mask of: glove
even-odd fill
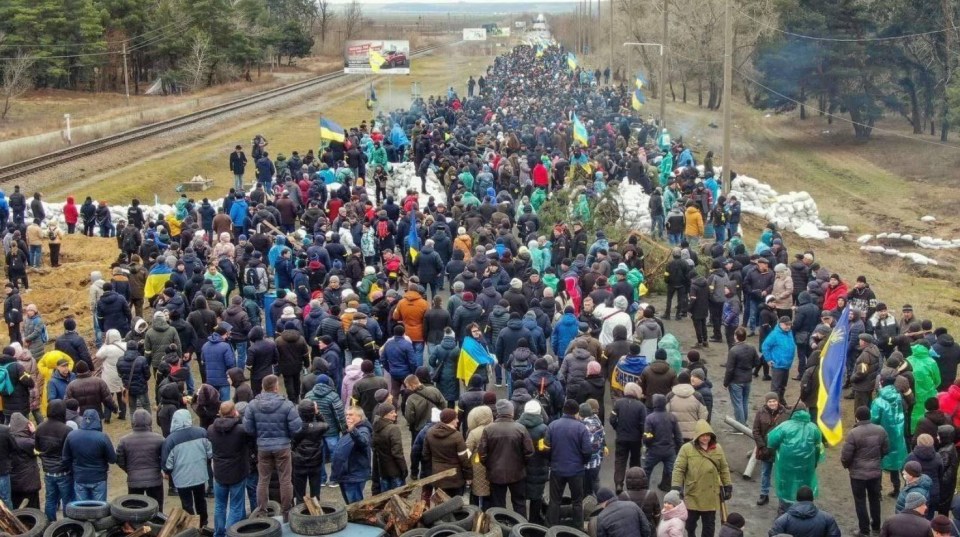
[[[721,495],[724,501],[728,501],[732,498],[733,490],[732,485],[721,486]]]

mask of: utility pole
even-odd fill
[[[722,96],[723,104],[722,160],[722,167],[721,186],[724,193],[729,194],[732,181],[731,131],[732,123],[731,115],[733,54],[733,30],[732,17],[730,11],[730,0],[725,0],[724,59],[724,69],[723,92]]]
[[[668,23],[668,12],[669,0],[663,0],[663,33],[661,53],[660,78],[659,99],[660,97],[660,126],[661,130],[666,127],[665,115],[666,95],[666,89],[667,85],[666,76],[666,69],[667,61],[666,50],[669,44]]]
[[[126,101],[126,105],[129,106],[130,104],[130,99],[128,79],[127,56],[127,47],[125,41],[122,46],[123,64],[123,70],[125,90]]]
[[[608,67],[612,77],[613,71],[613,57],[614,23],[614,0],[609,0],[610,6],[610,23],[608,31],[609,47],[609,52]]]

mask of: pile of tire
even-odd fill
[[[119,537],[125,533],[122,528],[126,523],[135,528],[159,522],[161,527],[165,519],[158,519],[158,503],[148,496],[136,495],[124,495],[110,502],[96,501],[77,501],[67,504],[64,510],[65,518],[51,523],[41,511],[34,509],[22,509],[13,512],[30,530],[21,537]],[[191,537],[182,531],[177,537]],[[155,529],[154,534],[158,531],[157,526],[150,526]]]

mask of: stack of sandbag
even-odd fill
[[[741,212],[760,216],[777,225],[779,229],[793,231],[805,238],[823,240],[829,237],[831,233],[844,233],[850,230],[845,226],[836,225],[826,226],[820,219],[817,204],[807,191],[779,194],[769,185],[748,176],[740,175],[733,182],[730,195],[735,195],[741,203]]]
[[[632,229],[648,234],[651,226],[651,217],[649,207],[649,202],[650,196],[645,193],[640,185],[621,183],[619,187],[621,207],[621,212],[624,222]]]

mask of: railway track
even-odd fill
[[[342,72],[333,72],[224,103],[170,119],[160,121],[59,150],[23,160],[0,168],[0,184],[78,159],[189,125],[221,115],[268,101],[275,98],[307,89],[348,75]],[[421,56],[450,44],[446,43],[417,49],[411,53],[411,57]]]

